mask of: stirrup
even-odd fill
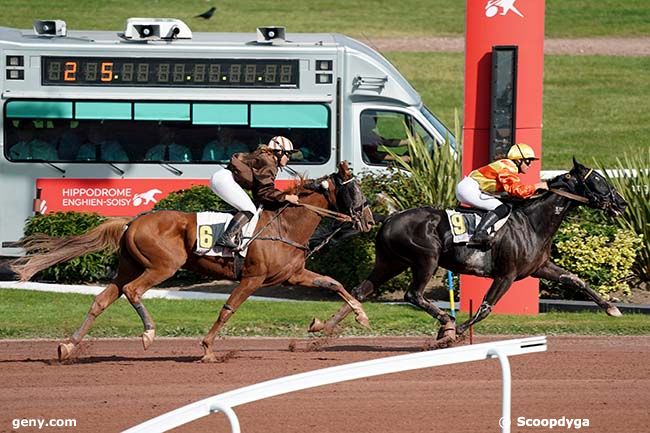
[[[491,237],[487,231],[482,231],[484,232],[477,232],[469,239],[468,243],[482,244],[486,243],[490,241]]]
[[[233,239],[221,237],[215,242],[215,245],[230,249],[237,249],[239,246]]]
[[[485,237],[481,237],[477,238],[475,233],[468,241],[466,245],[469,247],[479,247],[487,248],[491,247],[491,242],[492,244],[493,237],[488,234],[485,235]]]

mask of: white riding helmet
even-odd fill
[[[287,138],[283,136],[274,136],[268,143],[268,148],[275,150],[287,152],[293,152],[294,150],[293,143]]]

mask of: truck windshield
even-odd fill
[[[441,135],[443,139],[448,141],[452,148],[456,149],[456,140],[453,134],[453,132],[446,127],[427,107],[423,105],[420,111],[425,117]]]

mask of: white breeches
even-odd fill
[[[482,192],[477,181],[469,177],[465,177],[456,187],[456,197],[461,203],[468,204],[475,207],[486,210],[494,210],[503,203],[493,196]]]
[[[234,179],[231,171],[227,169],[223,168],[214,173],[210,180],[210,187],[213,192],[226,202],[235,208],[240,211],[248,211],[255,215],[256,208],[253,202],[243,189]]]

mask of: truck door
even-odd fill
[[[419,137],[429,148],[444,143],[449,133],[441,124],[436,128],[423,113],[414,109],[362,104],[356,104],[354,108],[353,148],[351,152],[355,170],[358,173],[364,170],[378,171],[385,169],[396,156],[409,161],[408,146],[409,133],[412,137]]]

